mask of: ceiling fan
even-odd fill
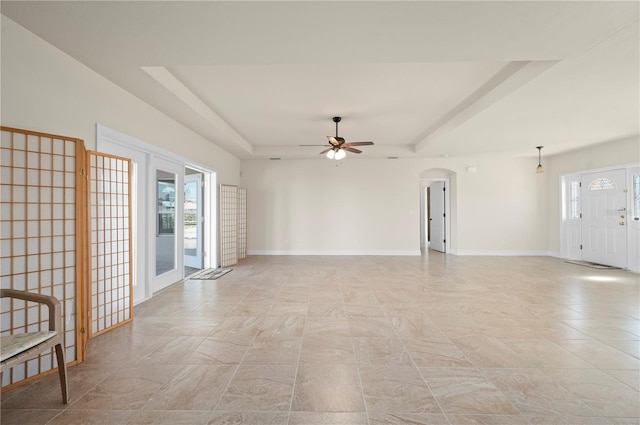
[[[338,136],[338,124],[341,120],[341,117],[333,117],[332,119],[336,126],[336,136],[327,136],[329,144],[327,145],[301,145],[304,146],[328,146],[328,148],[319,153],[322,155],[325,154],[329,159],[342,160],[346,155],[346,151],[358,154],[362,152],[362,151],[353,147],[354,146],[360,146],[373,145],[374,143],[370,141],[354,142],[346,142],[344,138]]]

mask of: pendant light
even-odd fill
[[[541,161],[541,149],[545,146],[537,146],[536,148],[538,149],[539,157],[539,163],[536,170],[536,173],[544,173],[543,166],[542,168]]]

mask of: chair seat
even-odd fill
[[[34,332],[8,335],[0,337],[0,361],[3,361],[23,352],[57,335],[57,331],[42,331],[40,332]]]

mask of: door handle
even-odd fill
[[[624,226],[625,224],[626,223],[622,221],[620,222],[619,223],[620,226]]]

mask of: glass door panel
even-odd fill
[[[175,233],[176,228],[175,224],[176,220],[176,175],[162,170],[156,170],[156,275],[157,277],[176,268],[176,242]]]
[[[154,278],[152,287],[153,293],[183,279],[183,256],[178,254],[183,252],[183,210],[181,206],[183,202],[183,166],[155,158],[152,177],[152,187],[150,191],[153,197],[153,205],[155,205],[154,217],[149,225],[154,228],[150,234],[154,239],[154,253],[152,259]]]
[[[190,174],[185,176],[184,192],[185,196],[184,201],[184,254],[185,266],[200,269],[202,268],[202,184],[202,173]]]

